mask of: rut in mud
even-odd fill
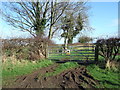
[[[82,68],[75,68],[66,72],[64,72],[59,76],[62,76],[63,81],[62,82],[60,85],[62,88],[94,88],[94,86],[98,84],[97,81],[94,80],[93,77],[92,77],[88,74],[86,69],[84,67]]]
[[[16,88],[94,88],[94,86],[98,85],[98,82],[97,81],[93,79],[93,77],[89,75],[85,67],[80,67],[67,70],[57,75],[53,76],[45,77],[44,74],[49,72],[53,72],[58,65],[59,64],[55,64],[55,65],[40,69],[41,70],[38,70],[35,72],[31,74],[22,76],[16,79],[15,81],[15,85],[9,87]]]

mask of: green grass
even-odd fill
[[[57,60],[66,59],[67,58],[68,60],[94,60],[95,57],[94,56],[95,56],[94,51],[73,51],[70,53],[70,55],[68,55],[64,53],[64,54],[61,54],[61,53],[55,53],[54,51],[52,54],[49,54],[49,59],[57,59]],[[87,53],[87,54],[84,54]],[[92,53],[92,54],[91,53]],[[92,56],[91,56],[92,55]]]
[[[89,65],[87,68],[87,69],[89,72],[94,78],[95,79],[99,81],[100,84],[101,85],[96,87],[100,88],[120,88],[120,81],[118,77],[119,77],[120,72],[107,71],[109,70],[99,68],[97,65]]]
[[[78,67],[79,65],[75,62],[67,62],[62,64],[61,64],[56,68],[55,68],[54,72],[50,72],[45,74],[44,76],[48,77],[49,76],[53,76],[59,74],[64,71],[71,68]]]
[[[34,72],[34,70],[37,70],[39,68],[46,67],[55,63],[49,60],[41,60],[34,62],[34,63],[27,60],[22,60],[21,62],[18,60],[11,59],[7,59],[7,61],[6,62],[2,64],[2,84],[4,87],[9,86],[15,84],[16,76],[19,76],[27,74]]]
[[[68,59],[66,60],[94,60],[95,56],[94,58],[95,54],[95,53],[94,49],[93,51],[94,47],[80,47],[79,46],[73,47],[75,46],[72,47],[70,46],[67,48],[71,50],[70,55],[66,55],[64,52],[64,54],[57,52],[61,49],[63,48],[60,46],[59,47],[57,46],[53,47],[55,46],[51,47],[50,46],[49,53],[50,51],[49,55],[49,59],[62,60],[66,59],[64,60]]]
[[[101,61],[105,60],[105,58],[99,55],[99,60]],[[120,55],[118,55],[115,57],[115,61],[116,60],[120,59]]]
[[[46,67],[52,64],[53,64],[53,62],[49,60],[44,60],[38,61],[35,63],[29,62],[31,61],[23,60],[22,62],[16,61],[15,61],[13,65],[11,61],[11,60],[9,60],[5,63],[3,63],[2,68],[3,66],[2,73],[3,78],[6,77],[12,77],[21,75],[28,74],[39,68],[44,67]]]

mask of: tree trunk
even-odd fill
[[[72,37],[68,39],[68,44],[72,44],[73,40],[73,37]]]
[[[108,68],[110,71],[110,60],[108,58],[106,65],[106,70]]]
[[[49,32],[48,39],[52,39],[52,32],[53,20],[53,0],[52,0],[51,5],[51,12],[50,23],[50,27]]]
[[[68,43],[68,38],[65,38],[64,43],[64,49],[67,49]]]
[[[52,26],[50,26],[48,38],[49,39],[51,40],[52,38]]]

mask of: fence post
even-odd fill
[[[96,42],[95,46],[96,44],[95,49],[95,62],[98,62],[98,46]]]
[[[46,41],[45,50],[45,58],[48,58],[48,43]]]

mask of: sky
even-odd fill
[[[97,36],[107,35],[110,36],[117,34],[118,34],[118,3],[108,2],[98,2],[100,3],[96,2],[98,3],[93,2],[95,3],[90,3],[91,8],[92,6],[91,10],[92,16],[90,18],[90,22],[91,26],[95,29],[92,34],[92,36],[96,37]]]
[[[87,5],[91,7],[91,8],[88,13],[89,15],[89,22],[90,26],[95,30],[89,31],[84,32],[84,35],[91,36],[89,37],[95,38],[110,37],[114,36],[118,36],[118,2],[88,2]],[[0,37],[4,38],[17,37],[25,37],[25,38],[30,36],[28,32],[23,32],[19,31],[16,29],[15,29],[11,26],[7,25],[7,23],[0,18]],[[53,39],[55,43],[59,44],[63,44],[64,40],[65,39],[61,39],[55,38]],[[74,42],[77,42],[77,38],[78,38],[77,36],[74,40]]]

